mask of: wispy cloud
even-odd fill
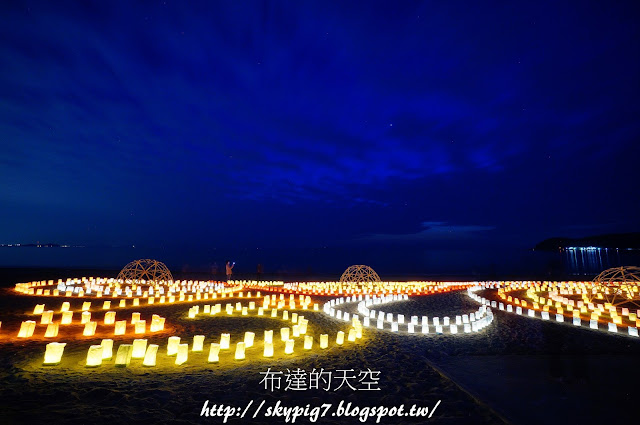
[[[419,231],[412,233],[386,234],[373,234],[365,236],[363,239],[378,241],[401,242],[438,241],[446,241],[466,239],[482,233],[494,230],[496,226],[468,225],[450,224],[446,222],[423,222]]]

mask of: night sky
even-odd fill
[[[425,252],[484,251],[493,247],[529,248],[547,237],[638,231],[639,202],[640,99],[639,10],[633,2],[415,2],[230,2],[152,1],[0,2],[0,243],[52,242],[105,247],[137,246],[141,258],[156,252],[167,264],[203,263],[234,258],[247,270],[264,261],[266,270],[277,266],[338,270],[359,262],[390,271],[426,272]]]

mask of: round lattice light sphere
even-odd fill
[[[345,270],[340,279],[340,282],[359,283],[380,282],[381,280],[377,273],[370,267],[365,265],[352,265]]]
[[[632,266],[625,266],[608,269],[599,274],[593,281],[592,288],[589,294],[589,301],[593,303],[600,302],[606,302],[614,306],[630,303],[640,308],[640,267]]]
[[[163,283],[168,283],[174,281],[171,273],[165,264],[156,260],[148,259],[142,259],[133,261],[126,265],[120,272],[117,279],[121,280],[126,283],[146,284],[149,285]]]

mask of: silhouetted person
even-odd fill
[[[261,263],[260,262],[257,266],[257,280],[261,280],[263,273],[263,267]]]
[[[232,270],[235,265],[235,262],[226,261],[226,274],[227,280],[228,282],[231,278],[232,274]]]

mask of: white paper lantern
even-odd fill
[[[44,364],[47,365],[57,364],[60,363],[64,350],[66,343],[51,342],[47,344],[44,358]]]

